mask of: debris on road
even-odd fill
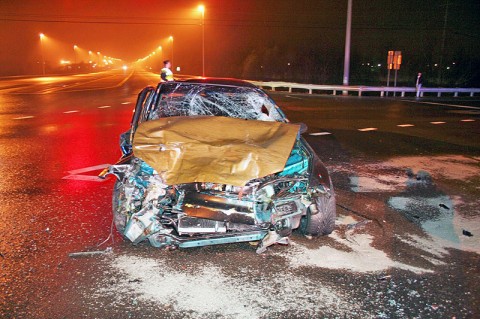
[[[386,280],[391,278],[391,275],[387,275],[379,277],[376,279],[379,281],[386,281]]]
[[[446,205],[442,203],[440,203],[439,206],[445,209],[449,210],[450,208]]]
[[[371,220],[364,220],[356,223],[350,224],[347,225],[347,229],[352,229],[361,228],[365,226],[367,224],[371,222]]]
[[[69,257],[74,258],[83,257],[87,257],[104,254],[113,253],[113,251],[112,247],[108,247],[104,250],[91,251],[77,252],[71,253],[70,252]]]
[[[468,237],[472,237],[473,235],[471,232],[464,229],[462,230],[462,234]]]

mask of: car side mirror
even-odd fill
[[[299,133],[302,134],[306,133],[308,130],[308,126],[304,123],[294,123],[301,126],[300,127]]]

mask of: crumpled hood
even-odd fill
[[[194,116],[192,117],[168,117],[145,122],[139,125],[135,133],[133,144],[133,152],[135,156],[141,159],[156,170],[165,183],[169,185],[198,182],[208,182],[240,186],[244,186],[249,180],[262,177],[282,171],[290,154],[299,130],[300,125],[212,116]]]

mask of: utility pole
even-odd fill
[[[352,0],[348,0],[347,11],[347,22],[346,26],[345,47],[344,68],[343,81],[343,85],[348,87],[349,83],[349,77],[350,61],[350,57],[351,35],[351,30],[352,8]],[[348,91],[343,91],[342,95],[348,95]]]
[[[438,76],[437,83],[438,81],[438,86],[441,86],[443,81],[443,60],[445,48],[446,31],[447,23],[448,16],[449,0],[446,0],[445,7],[444,22],[442,35],[442,39],[440,57],[440,61],[438,71]]]

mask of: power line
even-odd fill
[[[154,25],[177,26],[198,26],[198,23],[189,23],[169,22],[161,20],[153,21],[99,21],[77,20],[48,19],[26,18],[4,18],[1,20],[12,22],[27,22],[50,23],[86,24],[124,25]],[[296,24],[289,22],[276,21],[242,20],[241,23],[229,23],[229,20],[207,20],[210,26],[229,27],[272,27],[279,28],[302,29],[313,29],[336,30],[340,30],[345,29],[343,25],[334,26],[314,25],[308,25]],[[351,29],[358,30],[386,30],[437,31],[443,30],[443,27],[425,27],[401,26],[384,26],[380,27],[372,26],[363,26],[353,24]],[[169,19],[173,21],[178,19]]]

